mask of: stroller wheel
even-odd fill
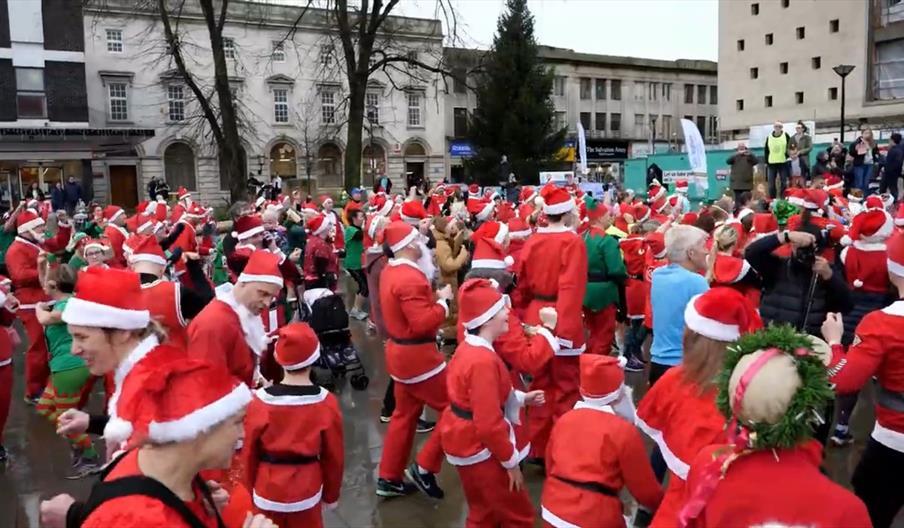
[[[362,374],[351,375],[349,381],[352,387],[357,390],[364,390],[368,387],[369,383],[369,379],[366,375]]]

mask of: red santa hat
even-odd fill
[[[107,205],[103,210],[103,216],[108,222],[112,222],[121,216],[125,214],[125,211],[120,207],[113,205]]]
[[[320,345],[317,335],[307,323],[299,322],[289,324],[280,328],[278,334],[278,339],[276,343],[274,356],[277,362],[287,371],[299,370],[313,365],[320,358]]]
[[[904,233],[898,232],[891,237],[886,243],[887,265],[888,272],[898,277],[904,278]]]
[[[752,226],[752,229],[755,234],[754,238],[757,239],[770,235],[775,235],[778,231],[778,223],[776,217],[771,213],[755,213]]]
[[[377,214],[386,217],[389,215],[393,207],[393,202],[387,198],[384,194],[377,194],[372,197],[370,205],[373,211]]]
[[[513,263],[513,257],[505,255],[503,244],[509,231],[507,225],[494,221],[486,221],[472,235],[475,246],[471,264],[472,269],[505,269]]]
[[[517,240],[525,239],[531,235],[532,231],[526,222],[522,218],[512,218],[506,223],[509,230],[509,235],[510,239]]]
[[[650,185],[648,189],[648,201],[653,202],[665,196],[666,192],[665,188],[656,180],[654,179]]]
[[[685,179],[680,179],[675,182],[675,188],[676,192],[683,194],[688,194],[688,181]]]
[[[167,264],[167,260],[161,247],[155,236],[140,236],[131,244],[132,250],[129,260],[131,263],[142,262],[148,262],[164,266]]]
[[[168,208],[166,203],[161,202],[157,202],[153,209],[154,213],[154,218],[156,221],[161,223],[166,221],[168,216],[167,212]]]
[[[816,210],[824,209],[826,207],[828,200],[828,196],[825,191],[818,189],[806,189],[801,193],[802,205],[805,209]]]
[[[884,209],[885,205],[883,201],[879,196],[875,195],[871,195],[865,199],[864,204],[864,210],[868,211],[878,209]]]
[[[69,325],[126,330],[144,330],[150,322],[150,315],[144,299],[138,274],[127,270],[90,267],[79,273],[75,293],[68,301],[62,315],[63,321]]]
[[[529,202],[537,196],[537,190],[532,186],[523,186],[519,192],[519,202],[524,203]]]
[[[185,187],[181,186],[177,188],[177,201],[181,201],[185,199],[190,198],[191,194]]]
[[[479,221],[484,221],[490,218],[496,206],[494,201],[486,199],[472,199],[467,201],[467,211]]]
[[[755,309],[743,295],[735,289],[727,287],[716,287],[694,297],[687,304],[684,315],[685,323],[687,328],[703,336],[717,341],[732,342],[739,338],[742,334],[754,331],[761,327],[762,323]]]
[[[45,224],[44,219],[35,212],[29,209],[26,209],[20,213],[16,219],[18,233],[22,234],[41,226]]]
[[[665,210],[668,205],[668,200],[664,197],[660,197],[652,203],[652,209],[657,213],[661,213]]]
[[[795,188],[790,188],[785,191],[785,199],[790,203],[796,206],[800,207],[804,207],[805,201],[803,195],[803,189]]]
[[[237,283],[260,282],[283,286],[283,278],[279,267],[280,263],[280,257],[275,254],[265,250],[255,250],[251,255],[243,271],[237,279]]]
[[[111,249],[109,242],[105,239],[101,239],[87,238],[83,239],[81,245],[85,251],[92,249],[98,249],[102,251],[106,252]],[[124,248],[125,250],[125,243]]]
[[[580,373],[580,392],[584,401],[598,405],[608,405],[617,400],[622,393],[624,382],[624,373],[623,369],[624,363],[621,358],[606,355],[582,354],[579,361]]]
[[[401,205],[400,212],[400,219],[411,224],[416,224],[421,220],[427,217],[427,213],[422,202],[419,200],[408,200]]]
[[[242,241],[264,232],[264,229],[261,216],[257,214],[250,214],[239,217],[235,222],[234,225],[235,230],[231,233],[237,240]]]
[[[741,280],[750,271],[750,264],[744,259],[724,254],[716,253],[713,263],[713,282],[719,284],[727,285],[728,284],[733,284]]]
[[[605,216],[610,212],[607,206],[601,202],[596,200],[590,200],[588,204],[587,202],[582,203],[582,209],[586,211],[586,216],[589,221],[593,221],[601,218]]]
[[[684,225],[695,225],[699,217],[698,213],[694,212],[688,212],[683,214],[679,222]]]
[[[321,195],[319,199],[321,206],[326,207],[327,203],[331,204],[333,203],[333,199],[328,195],[324,194],[325,195]]]
[[[894,232],[894,222],[891,216],[882,208],[872,208],[858,214],[853,218],[848,235],[851,241],[861,241],[867,243],[881,242],[888,238]]]
[[[484,325],[503,309],[506,305],[504,297],[499,291],[495,282],[485,279],[469,279],[459,288],[459,319],[466,330],[472,330]]]
[[[382,232],[383,241],[388,245],[390,250],[395,253],[405,248],[418,240],[419,232],[412,226],[400,220],[396,220],[391,222]]]
[[[631,212],[632,216],[634,219],[634,223],[640,223],[645,221],[650,218],[651,214],[651,209],[643,204],[636,204]]]
[[[229,418],[238,414],[249,404],[252,398],[250,389],[243,383],[235,378],[222,366],[195,359],[187,359],[176,361],[165,355],[151,355],[143,359],[139,373],[141,383],[126,384],[116,404],[115,415],[105,428],[104,435],[108,440],[121,441],[128,439],[128,447],[135,447],[145,443],[160,444],[190,441],[209,431]]]
[[[645,234],[645,241],[650,252],[655,259],[661,259],[665,258],[667,252],[664,237],[664,233],[656,231]]]
[[[481,198],[480,187],[475,183],[468,185],[468,192],[469,198]]]
[[[143,214],[134,216],[133,232],[140,234],[152,233],[157,223],[155,216],[152,214],[150,215]]]
[[[904,201],[898,207],[895,213],[894,224],[899,227],[904,227]]]
[[[742,221],[748,216],[755,214],[755,211],[754,211],[748,207],[744,207],[738,212],[737,219],[738,221]]]
[[[208,210],[196,202],[192,202],[186,209],[183,216],[193,218],[202,218],[208,214]]]
[[[844,184],[843,179],[836,175],[831,174],[826,177],[825,182],[825,188],[831,190],[838,189],[842,189]]]
[[[326,233],[333,225],[333,215],[320,213],[308,220],[306,226],[310,233],[315,236],[320,236]]]
[[[540,195],[543,200],[543,213],[547,215],[561,215],[570,212],[576,207],[575,202],[571,195],[564,189],[551,184],[548,184],[540,190]]]

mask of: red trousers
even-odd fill
[[[579,390],[579,355],[574,356],[554,356],[550,366],[550,373],[540,373],[531,385],[531,390],[545,390],[546,404],[536,407],[531,407],[528,411],[528,428],[531,444],[529,456],[533,458],[544,458],[549,435],[556,419],[573,408],[580,397]]]
[[[595,311],[584,308],[584,321],[589,333],[586,352],[591,354],[602,355],[610,355],[615,334],[616,322],[616,305],[610,305],[600,311]]]
[[[45,340],[43,327],[38,321],[33,310],[25,310],[17,312],[25,328],[29,343],[28,348],[25,353],[25,361],[26,397],[40,396],[47,384],[49,376],[49,358]]]
[[[9,414],[12,394],[13,378],[13,364],[0,367],[0,444],[2,444],[4,430]]]
[[[379,478],[396,481],[401,480],[413,445],[417,421],[425,404],[441,414],[449,404],[446,382],[446,371],[442,370],[436,375],[424,381],[414,384],[394,383],[394,393],[396,404],[386,432],[379,470]],[[442,467],[443,454],[438,433],[434,431],[423,445],[416,458],[416,464],[433,473],[438,473]]]
[[[279,513],[260,509],[255,506],[254,511],[264,515],[280,528],[322,528],[323,524],[322,515],[322,505],[319,503],[312,508],[300,512],[284,513]]]
[[[468,506],[468,513],[465,524],[466,528],[514,528],[519,527],[530,528],[534,527],[534,507],[526,488],[516,491],[509,491],[509,480],[507,472],[496,459],[492,458],[477,464],[457,467]]]

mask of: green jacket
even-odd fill
[[[221,235],[215,247],[214,255],[212,259],[212,280],[215,286],[218,286],[229,281],[229,273],[226,263],[226,259],[223,248],[223,238]]]
[[[596,228],[590,228],[583,236],[587,250],[588,260],[588,282],[583,302],[583,306],[588,309],[598,311],[619,302],[618,284],[628,277],[617,239]]]

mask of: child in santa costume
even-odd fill
[[[854,492],[865,502],[875,527],[889,527],[904,503],[904,496],[899,480],[904,463],[904,408],[901,404],[904,399],[904,342],[900,329],[904,319],[904,287],[904,234],[898,232],[887,241],[887,260],[888,278],[898,292],[899,300],[884,308],[867,314],[857,326],[852,343],[846,354],[842,345],[844,322],[839,314],[829,314],[823,328],[823,336],[832,346],[832,358],[829,368],[830,379],[839,395],[856,393],[874,377],[878,380],[877,390],[876,423],[859,463],[852,477]]]
[[[625,386],[621,360],[608,356],[584,354],[580,359],[580,384],[581,397],[572,410],[561,417],[554,426],[547,449],[547,475],[541,500],[542,517],[546,525],[557,528],[590,527],[624,527],[625,523],[619,492],[624,486],[644,508],[655,510],[662,498],[662,492],[655,478],[639,433],[634,426],[634,411],[630,389]]]
[[[547,390],[547,404],[532,410],[530,421],[532,457],[539,459],[544,456],[546,443],[554,418],[560,416],[573,406],[578,397],[579,374],[578,357],[586,349],[584,324],[580,316],[587,285],[588,271],[587,250],[583,240],[572,230],[577,221],[575,200],[564,189],[547,184],[540,192],[544,201],[543,210],[549,225],[540,228],[528,239],[522,251],[520,264],[517,270],[519,295],[527,304],[524,322],[530,325],[540,325],[539,312],[543,307],[554,307],[559,315],[557,326],[554,333],[560,342],[560,348],[553,359],[550,376],[535,379],[535,388]]]
[[[257,390],[246,415],[243,453],[246,487],[251,490],[255,507],[282,528],[322,527],[321,505],[333,509],[338,502],[344,463],[342,414],[337,399],[325,389],[314,385],[310,379],[311,366],[320,358],[320,345],[314,331],[306,323],[293,323],[279,329],[275,358],[285,371],[281,383]]]
[[[440,419],[438,431],[447,460],[458,469],[468,505],[467,527],[519,526],[533,527],[534,511],[518,465],[527,454],[526,442],[517,441],[527,433],[521,429],[520,410],[523,405],[535,405],[544,402],[543,391],[522,392],[514,389],[506,365],[494,349],[494,341],[508,331],[509,309],[503,296],[491,281],[484,279],[470,279],[462,285],[459,293],[462,306],[459,315],[466,334],[449,363],[447,378],[450,403]]]
[[[796,333],[789,325],[775,326],[742,337],[729,348],[723,369],[718,378],[718,395],[716,400],[720,410],[730,421],[727,431],[728,443],[706,447],[697,454],[689,469],[684,505],[679,515],[679,527],[776,526],[845,527],[856,528],[872,526],[865,507],[858,498],[820,472],[822,446],[811,438],[815,427],[824,418],[820,413],[833,396],[823,361],[813,350],[814,344],[811,337]]]
[[[628,275],[620,252],[618,240],[605,232],[611,224],[611,217],[605,205],[589,197],[585,202],[589,224],[588,229],[583,235],[588,257],[588,281],[583,304],[583,312],[588,332],[587,353],[608,355],[611,351],[615,336],[616,322],[616,314],[619,302],[619,287]]]
[[[9,413],[12,395],[13,377],[12,353],[15,346],[13,342],[13,334],[10,330],[15,320],[15,312],[18,308],[18,301],[10,292],[10,280],[0,275],[0,463],[7,461],[7,451],[3,444],[3,433]]]
[[[118,406],[120,419],[132,429],[128,445],[132,449],[112,462],[105,470],[103,482],[96,485],[82,511],[84,528],[167,526],[172,527],[224,527],[210,489],[197,475],[202,470],[229,466],[235,443],[241,438],[244,412],[251,399],[251,393],[247,386],[231,377],[222,367],[191,359],[177,362],[160,361],[158,356],[147,360],[132,375],[141,377],[123,391]]]
[[[716,287],[692,299],[687,305],[684,316],[686,328],[683,339],[683,363],[670,369],[653,385],[640,402],[637,411],[637,425],[658,445],[669,470],[669,480],[665,496],[650,525],[655,528],[676,526],[678,512],[683,502],[685,483],[689,466],[701,448],[724,440],[725,418],[719,413],[715,402],[716,392],[715,378],[720,369],[728,346],[742,334],[758,329],[762,325],[755,308],[742,294],[731,288]]]
[[[647,334],[644,324],[644,319],[646,308],[646,300],[649,295],[649,284],[645,279],[647,245],[645,241],[642,222],[637,222],[629,228],[630,234],[618,242],[621,250],[625,264],[627,276],[624,289],[625,315],[627,319],[627,327],[625,333],[625,346],[623,354],[627,361],[627,366],[633,371],[643,370],[644,365],[642,361],[642,346]]]

